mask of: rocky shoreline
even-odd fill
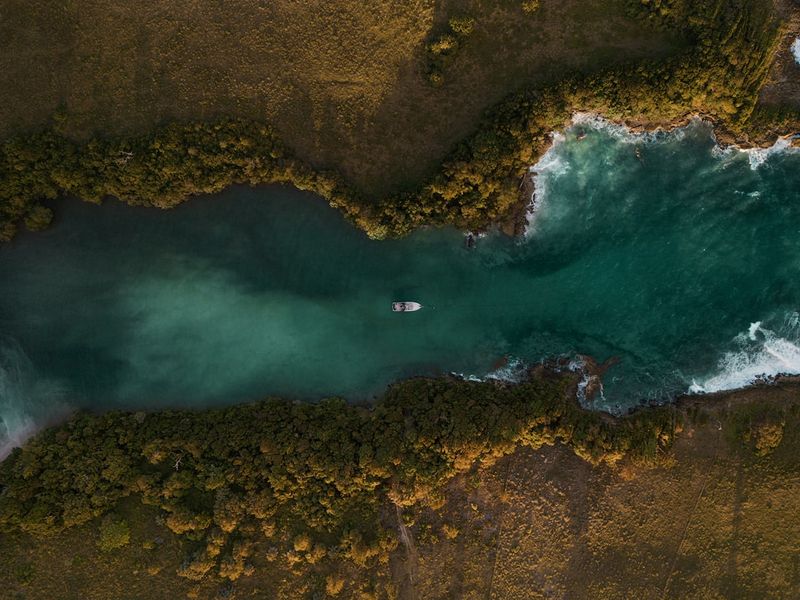
[[[787,142],[789,147],[800,148],[800,130],[782,134],[767,132],[752,136],[736,134],[723,122],[708,114],[697,112],[688,113],[682,117],[665,122],[615,119],[606,117],[599,113],[587,113],[577,110],[553,133],[561,133],[576,125],[575,116],[579,114],[587,114],[607,122],[612,125],[625,128],[632,135],[640,135],[659,132],[668,133],[689,125],[698,120],[711,124],[715,141],[722,150],[730,148],[744,151],[771,148],[783,141]],[[519,201],[512,208],[508,215],[496,223],[497,230],[511,237],[520,237],[525,235],[530,217],[535,211],[536,204],[535,191],[536,174],[532,170],[553,144],[550,144],[541,149],[529,171],[521,176],[519,186]]]

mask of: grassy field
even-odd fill
[[[800,564],[796,553],[800,529],[800,404],[797,384],[736,392],[712,401],[708,399],[683,405],[684,425],[669,453],[656,467],[625,459],[615,465],[592,466],[563,445],[519,449],[511,455],[479,465],[451,482],[440,506],[401,515],[408,532],[387,563],[361,569],[330,554],[317,561],[301,560],[290,539],[257,546],[250,556],[255,572],[227,583],[211,576],[196,584],[174,574],[192,544],[172,534],[157,511],[130,498],[115,511],[130,524],[130,543],[117,550],[103,551],[98,548],[100,520],[65,531],[54,537],[31,537],[16,533],[0,536],[0,587],[10,598],[37,599],[298,598],[507,599],[528,598],[699,598],[788,598],[800,595]],[[762,435],[766,422],[777,426],[778,435]],[[394,507],[386,507],[386,519],[396,521]],[[764,420],[778,408],[781,419]]]
[[[0,21],[0,137],[37,130],[55,116],[62,130],[81,140],[93,134],[142,134],[167,121],[209,120],[221,116],[239,116],[269,122],[300,157],[316,166],[338,170],[363,193],[378,195],[400,188],[413,188],[434,171],[453,145],[474,131],[481,113],[515,90],[550,82],[575,69],[585,73],[620,62],[671,55],[683,47],[680,38],[643,27],[642,22],[625,16],[628,0],[544,0],[534,14],[523,13],[521,0],[407,0],[366,4],[355,0],[284,0],[211,3],[192,0],[158,0],[146,3],[88,0],[58,2],[7,0],[3,4]],[[425,75],[426,43],[446,29],[449,18],[467,14],[475,19],[474,29],[444,70],[442,86],[432,86]]]
[[[449,520],[460,532],[456,540],[421,547],[417,586],[420,598],[676,598],[791,598],[800,596],[800,562],[796,551],[800,534],[800,440],[797,408],[785,425],[783,441],[771,455],[759,457],[742,443],[741,426],[749,402],[797,405],[797,388],[791,390],[771,389],[764,392],[737,392],[678,435],[670,464],[653,469],[623,463],[616,468],[594,468],[559,447],[515,453],[481,475],[472,489],[467,482],[455,486],[442,517],[430,517],[434,530]]]
[[[792,107],[796,109],[800,108],[800,66],[791,52],[790,46],[800,35],[800,9],[797,4],[791,0],[778,0],[776,3],[779,8],[781,16],[786,20],[785,27],[787,34],[784,38],[770,72],[769,78],[760,95],[760,104],[765,107]]]

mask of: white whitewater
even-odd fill
[[[564,132],[551,132],[552,144],[536,163],[528,169],[533,179],[533,191],[527,213],[526,236],[530,236],[535,230],[535,215],[546,200],[548,183],[569,173],[571,164],[561,153],[561,146],[568,141],[568,136],[576,138],[578,133],[590,130],[604,132],[618,141],[628,144],[648,144],[669,135],[672,140],[678,141],[684,138],[686,129],[704,122],[699,118],[692,119],[687,125],[670,130],[658,129],[650,131],[635,131],[623,125],[611,121],[595,113],[577,112],[572,115],[571,122]],[[763,160],[769,158],[768,154]]]
[[[534,229],[534,218],[537,211],[546,197],[546,187],[548,179],[560,177],[569,171],[569,164],[558,154],[558,147],[566,141],[566,135],[554,131],[551,135],[553,141],[550,147],[541,157],[537,163],[529,168],[529,172],[533,178],[533,191],[526,217],[527,222],[526,231],[526,236],[531,234]]]
[[[784,138],[778,138],[772,146],[765,148],[757,148],[743,149],[735,148],[735,151],[745,153],[747,156],[752,170],[756,170],[763,166],[773,155],[780,154],[785,152],[794,151],[791,140]]]
[[[762,321],[753,322],[749,327],[747,333],[740,334],[734,341],[735,349],[725,353],[719,362],[717,372],[705,380],[692,382],[689,393],[709,393],[742,388],[756,383],[769,381],[780,375],[800,375],[800,315],[796,312],[788,315],[778,333],[762,326]]]
[[[41,379],[37,376],[31,362],[15,340],[3,335],[0,339],[0,460],[4,459],[14,448],[19,446],[40,429],[61,418],[69,411],[62,401],[64,394],[60,386]]]

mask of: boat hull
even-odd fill
[[[398,301],[392,303],[392,312],[412,312],[420,310],[422,307],[422,305],[416,302],[406,301]]]

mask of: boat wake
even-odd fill
[[[689,388],[689,393],[711,393],[742,388],[761,382],[769,382],[779,375],[800,375],[800,314],[795,312],[788,315],[781,326],[775,331],[765,328],[760,321],[752,323],[747,331],[737,336],[734,341],[735,349],[724,354],[718,365],[718,371],[713,375],[699,382],[695,380]]]

